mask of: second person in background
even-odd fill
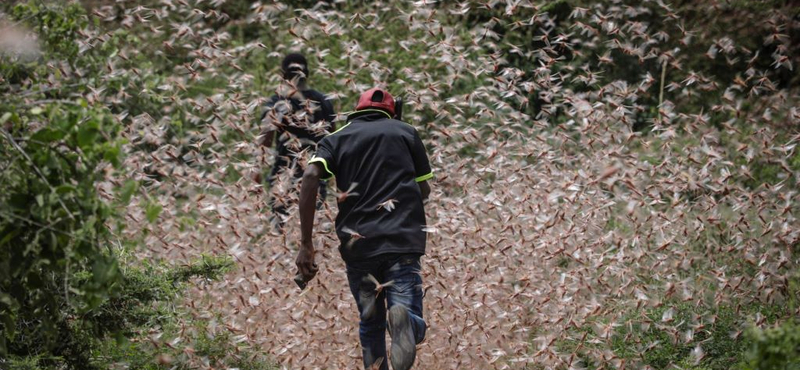
[[[278,229],[282,229],[288,214],[287,208],[291,205],[287,192],[282,194],[273,188],[277,178],[283,173],[287,171],[292,175],[292,186],[303,176],[303,165],[297,161],[299,153],[306,151],[313,153],[316,149],[316,144],[327,134],[334,131],[334,122],[335,114],[333,106],[323,93],[310,88],[308,84],[309,69],[307,59],[301,54],[293,53],[285,56],[281,64],[283,79],[275,94],[268,101],[261,115],[262,131],[259,137],[260,144],[271,150],[277,140],[277,145],[274,151],[274,161],[267,181],[270,186],[270,203],[273,213],[273,222]],[[325,181],[320,181],[319,186],[321,201],[325,201],[326,189]],[[256,182],[261,182],[260,176],[256,176]],[[293,191],[294,185],[287,190]]]

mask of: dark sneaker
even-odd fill
[[[411,320],[408,311],[404,306],[396,305],[390,309],[388,317],[389,332],[392,339],[391,350],[391,356],[390,358],[393,370],[407,370],[411,368],[415,360],[416,350],[416,345]]]

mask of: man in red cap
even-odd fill
[[[394,100],[388,92],[374,87],[361,95],[354,113],[349,116],[345,125],[320,141],[315,155],[309,162],[303,175],[300,196],[301,245],[296,262],[302,280],[310,281],[317,272],[312,238],[317,188],[320,179],[335,178],[339,189],[336,231],[341,243],[339,250],[346,264],[349,284],[360,313],[360,337],[365,368],[380,362],[380,369],[387,370],[385,335],[388,309],[388,330],[392,339],[390,360],[394,370],[408,370],[414,363],[417,345],[425,338],[426,324],[423,318],[423,295],[420,271],[420,258],[425,252],[426,234],[423,230],[426,223],[423,203],[431,193],[428,181],[433,175],[423,143],[414,127],[395,118]]]

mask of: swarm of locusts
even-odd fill
[[[132,98],[159,103],[153,112],[116,115],[126,126],[126,172],[109,175],[102,189],[113,197],[115,185],[132,178],[142,185],[124,213],[127,224],[120,237],[141,241],[140,257],[180,264],[204,253],[232,256],[237,266],[219,282],[197,281],[184,299],[189,314],[210,322],[209,331],[229,331],[238,345],[264,353],[285,369],[349,369],[360,363],[357,317],[332,229],[337,197],[329,195],[317,218],[320,273],[302,293],[292,282],[300,228],[291,174],[278,178],[270,188],[252,179],[270,168],[272,153],[258,144],[260,108],[278,85],[279,57],[290,51],[302,52],[310,58],[313,86],[324,86],[338,113],[350,111],[359,93],[378,84],[405,98],[405,120],[415,126],[426,143],[435,175],[427,211],[428,253],[423,262],[427,338],[418,351],[418,369],[516,369],[645,368],[644,357],[663,347],[690,344],[691,365],[701,363],[708,353],[706,343],[722,309],[737,313],[734,331],[723,335],[738,339],[749,326],[765,325],[764,315],[746,307],[784,304],[794,298],[788,282],[798,262],[798,126],[800,119],[797,90],[774,82],[776,73],[796,73],[797,53],[791,49],[789,34],[798,28],[797,18],[778,12],[756,22],[771,34],[762,41],[773,53],[744,48],[728,37],[706,38],[702,24],[690,24],[666,1],[587,1],[559,19],[548,11],[552,3],[535,1],[375,2],[360,6],[321,2],[302,9],[291,2],[267,1],[251,3],[246,15],[232,21],[223,10],[226,0],[163,0],[99,5],[89,13],[100,25],[86,32],[85,50],[106,42],[115,28],[134,34],[106,64],[108,76],[128,76],[129,87],[110,95],[99,82],[90,100],[111,106]],[[140,52],[156,61],[180,55],[184,59],[157,84],[142,85],[154,66],[129,62]],[[732,80],[720,80],[688,63],[689,57],[722,64],[736,72]],[[291,206],[281,231],[270,222],[269,194]],[[184,347],[184,355],[199,367],[214,368],[204,358],[195,358],[191,341],[155,335],[153,340]],[[232,25],[261,29],[265,38],[241,43],[225,28]],[[607,72],[621,67],[632,71],[623,79],[606,79]],[[697,6],[707,12],[724,12],[724,1]],[[705,56],[685,55],[689,45],[708,47]],[[531,35],[524,45],[512,44],[505,35]],[[155,204],[163,209],[152,224],[146,214]],[[174,129],[176,111],[184,118],[182,129]],[[652,332],[665,333],[667,340],[652,340]],[[620,354],[619,342],[635,353]],[[530,60],[528,65],[510,64],[510,60]],[[313,153],[298,153],[304,164]]]

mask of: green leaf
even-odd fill
[[[93,265],[93,277],[94,281],[102,285],[110,281],[115,278],[118,273],[118,267],[115,260],[111,259],[97,259]]]
[[[89,147],[95,143],[99,131],[97,127],[97,123],[90,121],[80,127],[77,137],[78,145],[83,148]]]
[[[2,124],[9,120],[12,116],[12,113],[8,112],[7,112],[3,114],[1,118],[0,116],[0,124]]]
[[[137,190],[139,185],[137,181],[133,180],[128,180],[121,188],[119,191],[119,201],[123,204],[128,204],[132,196]]]
[[[109,146],[103,155],[104,159],[116,167],[117,166],[119,166],[120,162],[119,156],[120,154],[120,150],[119,146]]]
[[[1,239],[0,240],[0,246],[4,245],[7,243],[18,234],[22,231],[19,229],[15,229],[10,231]]]
[[[14,302],[14,301],[13,297],[6,293],[0,292],[0,304],[3,304],[9,307],[13,306]]]
[[[60,195],[71,193],[72,193],[76,191],[76,187],[70,184],[65,184],[58,186],[56,189],[56,193]]]
[[[0,335],[0,341],[4,341],[6,339],[13,340],[15,336],[16,322],[15,324],[16,315],[13,313],[8,313],[4,312],[0,317],[0,321],[2,321],[4,325],[6,331],[5,335]],[[8,306],[13,306],[12,304]]]
[[[30,114],[35,115],[39,115],[43,113],[43,112],[42,108],[38,107],[35,107],[29,110]]]
[[[35,197],[37,203],[41,208],[44,204],[44,199],[42,194],[37,194]]]
[[[162,210],[162,206],[159,204],[155,202],[150,202],[146,207],[146,217],[150,223],[154,223],[157,219]]]
[[[43,128],[35,133],[31,136],[31,140],[43,142],[51,142],[55,141],[60,140],[65,137],[65,133],[59,130],[55,130],[50,128]]]

